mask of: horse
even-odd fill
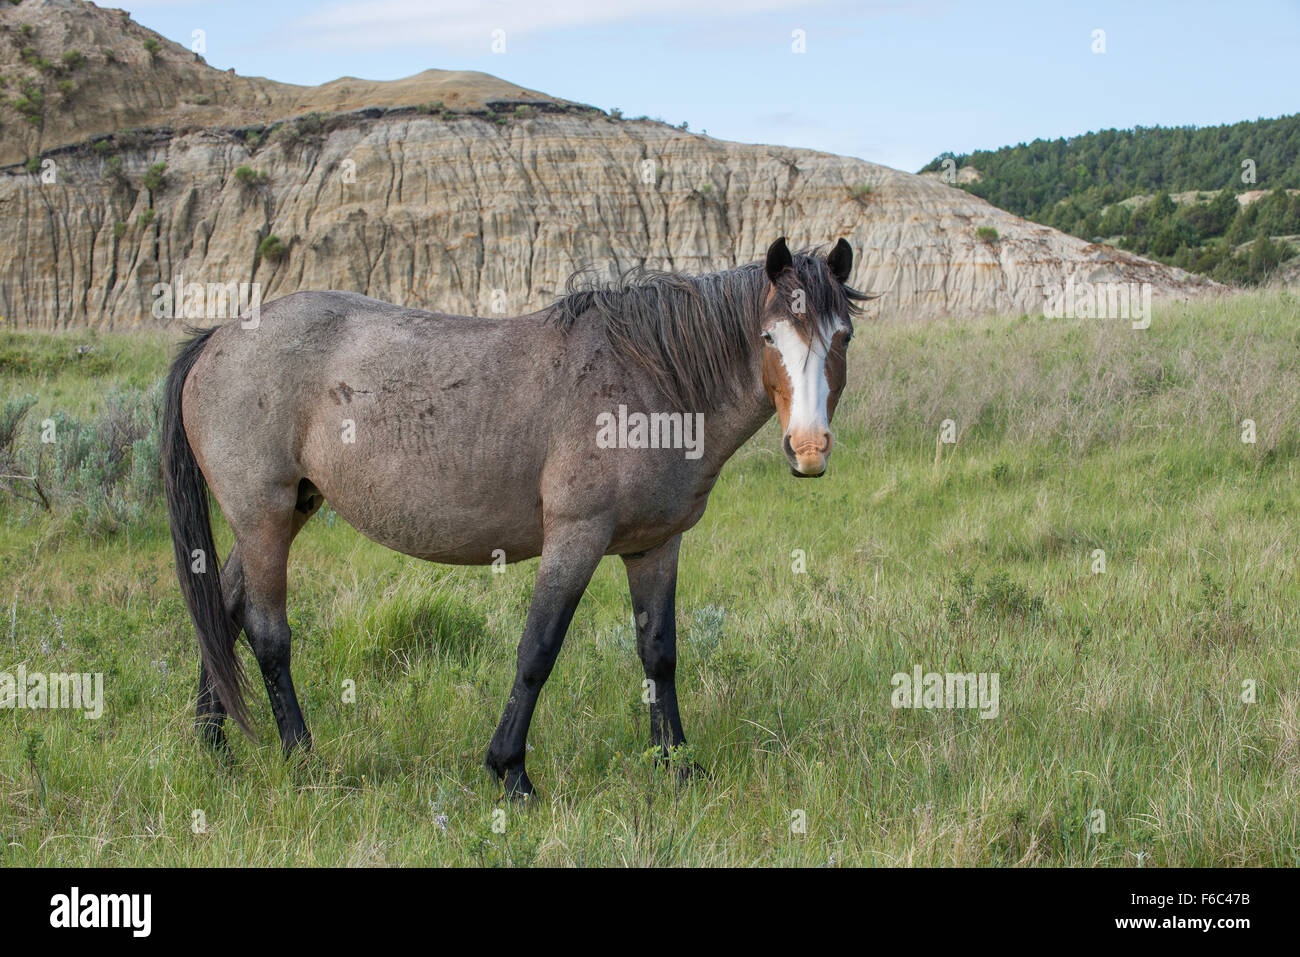
[[[256,318],[198,330],[181,347],[166,379],[162,428],[164,485],[179,582],[201,648],[195,727],[203,742],[229,753],[224,727],[228,716],[250,737],[246,675],[235,649],[243,631],[261,672],[285,755],[312,745],[290,673],[290,629],[286,614],[287,560],[294,537],[326,501],[354,530],[391,549],[432,562],[476,565],[540,558],[508,700],[483,762],[513,798],[536,793],[525,769],[526,737],[540,695],[587,584],[603,555],[619,555],[625,566],[636,625],[636,647],[649,683],[651,740],[661,757],[685,743],[676,690],[675,580],[682,534],[698,522],[723,465],[775,412],[781,421],[783,453],[795,477],[822,476],[832,447],[830,424],[846,380],[846,349],[865,296],[848,285],[854,252],[842,237],[830,252],[790,251],[784,236],[771,244],[764,260],[698,277],[638,269],[601,284],[571,278],[563,295],[542,311],[507,319],[482,319],[406,308],[349,292],[299,292],[265,304]],[[210,523],[209,492],[228,521],[236,542],[219,571]]]

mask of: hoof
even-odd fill
[[[533,803],[538,800],[538,795],[525,771],[521,770],[516,773],[508,772],[505,777],[505,796],[513,801]]]
[[[484,767],[495,776],[496,780],[504,782],[505,796],[513,800],[536,798],[536,792],[524,769],[522,760],[513,766],[507,761],[495,756],[490,748],[484,759]]]
[[[295,733],[289,738],[282,740],[282,748],[284,757],[288,759],[297,754],[305,757],[311,753],[313,745],[310,733],[305,727],[299,732]]]

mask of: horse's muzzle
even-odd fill
[[[825,473],[833,439],[828,431],[822,430],[811,434],[802,431],[798,434],[788,433],[783,437],[783,448],[793,475],[802,478],[812,478],[819,477]]]

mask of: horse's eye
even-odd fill
[[[854,332],[850,332],[845,335],[844,342],[846,346],[851,342],[854,336]]]
[[[774,340],[773,336],[771,332],[766,330],[761,333],[762,338],[765,342],[769,344],[773,344]]]

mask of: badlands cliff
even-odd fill
[[[1065,282],[1150,282],[1157,295],[1187,296],[1213,287],[1198,277],[1017,218],[942,182],[850,158],[794,148],[729,143],[648,120],[624,120],[482,74],[430,71],[391,84],[346,78],[311,89],[214,70],[193,53],[135,24],[123,13],[72,0],[26,0],[0,6],[0,124],[0,314],[5,328],[131,327],[168,321],[153,316],[154,285],[182,275],[187,283],[258,283],[264,300],[303,289],[345,289],[420,307],[487,315],[521,313],[547,304],[577,267],[591,264],[602,273],[638,265],[695,272],[728,267],[755,258],[779,234],[802,246],[848,237],[857,253],[854,284],[883,295],[873,310],[885,319],[1042,311],[1045,290]]]

